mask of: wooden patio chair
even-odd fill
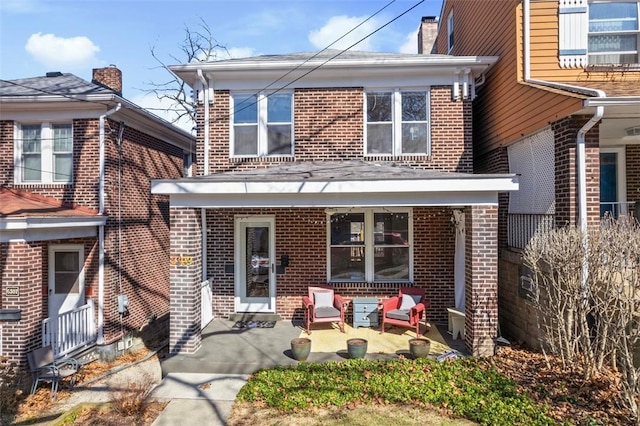
[[[334,293],[333,287],[327,286],[310,286],[308,289],[308,295],[302,298],[305,315],[305,323],[306,333],[310,335],[311,333],[310,327],[312,323],[318,323],[337,322],[340,330],[344,333],[346,303],[342,297]]]
[[[60,381],[68,377],[71,379],[71,386],[75,385],[76,375],[80,368],[80,363],[75,359],[70,357],[55,359],[52,347],[50,345],[36,349],[28,353],[27,357],[32,377],[32,381],[31,394],[34,394],[40,381],[51,382],[51,388],[52,398],[55,398],[58,390]]]
[[[420,324],[424,312],[426,320],[426,311],[430,303],[424,300],[424,289],[412,287],[406,288],[400,288],[398,295],[382,302],[382,320],[381,335],[385,330],[385,326],[389,324],[404,327],[415,328],[416,333],[416,337],[420,337]]]

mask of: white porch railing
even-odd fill
[[[509,247],[524,249],[536,232],[542,232],[547,231],[553,228],[555,218],[553,214],[510,214],[508,216],[507,242]]]
[[[617,219],[620,215],[625,215],[629,214],[633,216],[634,212],[635,202],[600,202],[600,212],[601,216],[608,214]]]
[[[91,300],[85,305],[68,312],[58,315],[57,321],[51,321],[50,317],[43,321],[43,333],[42,338],[43,346],[52,345],[55,357],[65,355],[76,349],[95,342],[96,336],[94,321],[94,309],[93,302]]]

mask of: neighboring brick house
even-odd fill
[[[169,214],[168,197],[150,194],[150,179],[155,178],[179,178],[185,174],[184,162],[195,150],[195,137],[122,98],[121,71],[114,67],[95,69],[91,83],[71,74],[49,73],[45,76],[0,82],[0,325],[0,353],[14,361],[25,363],[27,351],[50,343],[59,356],[97,343],[103,351],[118,345],[111,345],[168,311]],[[118,295],[128,296],[128,308],[118,310]]]
[[[538,334],[535,312],[527,300],[529,284],[519,255],[536,230],[555,226],[576,225],[585,230],[589,224],[596,224],[604,214],[619,215],[639,210],[640,190],[640,2],[633,0],[510,0],[483,2],[482,6],[463,0],[444,0],[435,52],[459,55],[495,55],[501,58],[487,73],[474,104],[474,171],[481,173],[517,173],[520,177],[520,191],[500,197],[499,215],[500,271],[500,314],[502,330],[514,338],[536,345]]]
[[[197,351],[201,343],[201,329],[212,316],[225,317],[240,313],[272,313],[284,319],[302,320],[302,298],[308,286],[329,283],[348,300],[355,296],[386,297],[396,295],[400,286],[422,286],[431,304],[427,319],[433,323],[447,322],[447,308],[455,305],[456,284],[466,300],[466,346],[476,355],[493,354],[497,327],[497,210],[499,192],[517,190],[517,177],[504,174],[472,175],[471,107],[475,81],[495,63],[495,57],[464,57],[325,51],[316,53],[265,56],[176,66],[170,69],[193,88],[199,99],[197,149],[194,177],[153,181],[152,193],[170,195],[171,237],[171,326],[170,349],[173,353]],[[457,245],[455,219],[466,222],[466,239]],[[456,254],[464,261],[461,272],[455,273]]]

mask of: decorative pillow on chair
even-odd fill
[[[422,297],[421,295],[417,295],[403,294],[402,296],[401,305],[399,309],[402,310],[409,310],[421,301]]]
[[[314,298],[314,304],[316,309],[319,308],[333,307],[334,294],[333,291],[325,291],[321,292],[313,292]]]

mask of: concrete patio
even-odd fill
[[[278,366],[296,365],[298,362],[292,356],[289,343],[293,338],[300,337],[303,331],[302,323],[287,321],[276,321],[274,328],[233,328],[235,321],[215,319],[202,332],[202,346],[195,354],[166,356],[161,359],[162,377],[172,373],[237,374],[250,374],[260,369]],[[314,352],[314,344],[307,362],[341,361],[348,358],[346,351],[340,350],[333,352]],[[439,337],[448,348],[467,354],[462,340],[454,340],[447,332],[447,324],[431,324],[438,329]],[[408,349],[389,353],[367,353],[366,359],[392,359],[402,355],[409,357]],[[381,340],[394,333],[403,333],[405,329],[388,328],[384,335],[380,335]],[[323,325],[317,325],[318,332],[312,327],[311,340],[323,338],[320,332]],[[351,331],[357,338],[357,333],[371,333],[375,330],[359,328]],[[336,339],[344,339],[345,335],[334,329]],[[430,338],[429,331],[423,337]],[[435,337],[438,333],[432,333]]]

